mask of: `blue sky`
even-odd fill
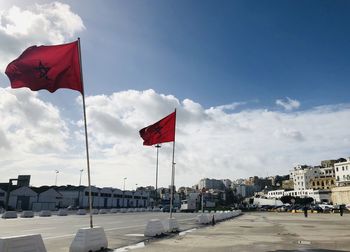
[[[144,171],[139,166],[153,166],[154,160],[151,151],[140,146],[137,129],[153,122],[171,112],[176,105],[179,109],[179,157],[180,183],[191,186],[202,177],[228,178],[232,179],[257,175],[287,174],[289,169],[299,163],[317,164],[323,159],[347,156],[350,145],[347,129],[349,125],[350,33],[349,1],[112,1],[61,1],[54,3],[47,1],[0,1],[0,39],[4,41],[0,47],[2,69],[24,49],[33,44],[58,44],[81,38],[85,86],[88,98],[92,155],[97,167],[96,185],[119,186],[122,181],[107,180],[103,175],[103,169],[120,178]],[[13,152],[16,129],[21,129],[29,147],[23,150],[24,155],[33,160],[29,171],[34,174],[34,184],[46,183],[43,164],[33,161],[39,157],[30,145],[41,149],[42,161],[50,164],[50,170],[62,169],[62,183],[75,183],[69,178],[83,166],[81,111],[78,92],[60,89],[53,95],[45,91],[32,94],[28,103],[41,104],[37,111],[53,109],[58,116],[39,119],[36,125],[18,126],[19,119],[11,114],[9,122],[0,124],[0,151]],[[0,78],[3,100],[7,101],[19,96],[26,91],[8,90],[9,80],[1,73]],[[49,140],[33,141],[33,135],[43,139],[47,137],[39,133],[37,125],[51,125],[58,144],[54,146]],[[21,161],[10,156],[2,164],[10,167],[19,167],[13,174],[21,172]],[[150,167],[147,174],[134,179],[141,185],[151,184],[153,175]],[[20,99],[13,109],[21,113]],[[210,162],[201,161],[203,151]],[[63,160],[66,165],[58,168],[56,163]],[[65,158],[68,152],[73,161],[69,163]],[[5,110],[8,103],[3,102],[0,112]],[[167,185],[168,177],[163,177],[163,186]],[[124,167],[133,167],[128,175]],[[320,147],[326,140],[331,146]],[[123,172],[112,170],[119,165]],[[26,114],[28,123],[33,115]],[[5,139],[1,148],[2,133]],[[13,11],[16,5],[19,11]],[[181,177],[181,168],[185,174]],[[270,134],[274,137],[265,139]]]
[[[189,97],[206,106],[215,106],[236,101],[258,100],[264,105],[270,107],[275,99],[288,96],[302,100],[305,107],[348,101],[347,88],[349,80],[350,54],[348,47],[350,40],[350,35],[346,28],[350,25],[349,9],[350,5],[349,1],[221,1],[217,3],[209,1],[104,1],[104,5],[95,1],[92,7],[82,8],[81,15],[87,28],[81,35],[83,42],[86,81],[89,85],[88,92],[92,93],[111,92],[128,89],[143,89],[152,88],[162,93],[171,93],[182,99]],[[80,10],[79,5],[73,3],[72,10]]]

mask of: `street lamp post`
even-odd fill
[[[124,177],[123,181],[124,179],[123,190],[124,192],[125,190],[125,181],[127,178],[128,177]]]
[[[159,158],[159,148],[161,148],[161,146],[162,145],[158,144],[156,145],[155,146],[156,150],[157,148],[156,165],[156,178],[155,193],[155,203],[157,206],[157,197],[158,181],[158,172],[159,160],[158,162]]]
[[[85,169],[81,169],[80,172],[79,186],[81,186],[82,173],[84,170]]]
[[[78,205],[80,209],[81,204],[80,199],[81,190],[80,186],[81,186],[82,173],[84,170],[85,169],[81,169],[80,172],[79,186],[78,197]]]
[[[57,179],[59,171],[57,170],[55,170],[55,186],[57,186]]]

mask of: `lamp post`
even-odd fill
[[[78,205],[80,209],[81,204],[80,200],[80,196],[81,192],[80,193],[81,189],[80,187],[81,185],[82,173],[84,170],[85,169],[81,169],[80,172],[79,186],[78,197]]]
[[[137,188],[138,184],[136,182],[135,187],[135,191],[137,191]]]
[[[201,196],[201,210],[203,214],[204,212],[204,197],[205,189],[203,186]]]
[[[124,182],[123,187],[123,191],[125,191],[125,180],[128,178],[126,177],[123,178]]]
[[[161,145],[160,144],[156,144],[155,147],[157,151],[156,154],[157,152],[156,158],[157,156],[156,161],[156,178],[155,193],[155,203],[157,206],[157,197],[158,181],[158,172],[159,160],[158,162],[159,158],[159,148],[161,148]]]
[[[81,186],[82,173],[84,170],[85,169],[81,169],[80,172],[79,186]]]
[[[55,170],[55,186],[57,186],[57,179],[59,171],[57,170]]]

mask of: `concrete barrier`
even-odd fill
[[[109,212],[105,209],[100,209],[99,212],[99,214],[106,214]]]
[[[101,227],[95,227],[93,228],[83,228],[79,229],[74,239],[71,244],[69,251],[70,252],[82,252],[97,251],[105,249],[109,248],[108,247],[108,242],[103,228]]]
[[[150,220],[149,220],[146,226],[145,230],[144,235],[148,237],[152,237],[159,236],[165,233],[165,231],[164,227],[162,223],[159,219],[152,219]]]
[[[47,210],[43,210],[39,212],[39,216],[42,217],[50,217],[52,215],[51,212],[52,211]]]
[[[164,225],[164,230],[167,232],[174,233],[172,232],[177,232],[179,231],[179,227],[176,219],[174,218],[169,218],[167,219],[162,221],[163,227]]]
[[[0,251],[3,252],[46,252],[46,249],[43,242],[42,238],[40,234],[35,234],[37,235],[30,235],[20,236],[8,237],[0,238]]]
[[[59,209],[57,213],[58,216],[67,216],[68,214],[67,210],[65,209]]]
[[[15,211],[7,211],[3,213],[2,216],[3,219],[16,218],[17,218],[17,212]]]
[[[23,211],[20,215],[21,218],[33,218],[34,216],[34,212],[32,211]]]
[[[77,215],[86,215],[87,213],[85,209],[80,209],[77,211]]]
[[[201,214],[197,216],[196,219],[198,223],[203,224],[207,224],[211,222],[211,219],[210,219],[208,214]]]

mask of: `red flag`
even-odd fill
[[[61,88],[66,88],[76,90],[83,93],[83,88],[80,64],[79,55],[79,48],[78,41],[76,41],[71,43],[51,46],[32,46],[28,48],[16,59],[8,65],[5,72],[10,80],[12,88],[16,88],[27,87],[34,91],[45,89],[52,93]]]
[[[148,146],[161,143],[175,141],[175,129],[176,115],[176,111],[157,122],[149,126],[144,128],[139,131],[140,135],[144,141],[143,144]]]

